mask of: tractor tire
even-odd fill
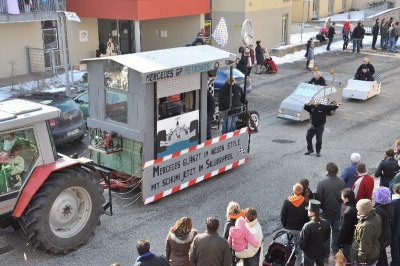
[[[332,110],[328,112],[328,115],[333,116],[335,114],[336,110]],[[336,105],[337,104],[336,101],[332,101],[331,104],[332,105]]]
[[[32,244],[34,248],[54,254],[65,254],[76,249],[82,245],[86,244],[89,238],[93,235],[96,228],[100,223],[100,216],[104,213],[103,208],[104,201],[103,190],[95,176],[83,169],[75,166],[52,173],[33,197],[19,220],[23,232]]]

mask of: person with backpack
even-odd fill
[[[375,21],[375,22],[372,28],[372,37],[373,35],[372,44],[372,48],[370,49],[377,50],[377,48],[375,47],[377,40],[377,39],[379,32],[379,19],[378,17]]]
[[[328,222],[321,217],[322,211],[320,208],[321,203],[317,200],[310,200],[307,208],[308,212],[308,216],[312,219],[304,225],[300,233],[299,243],[299,247],[303,250],[304,254],[304,266],[312,266],[315,264],[318,266],[324,266],[325,250],[325,243],[330,240],[330,227]]]

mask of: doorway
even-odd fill
[[[313,18],[318,18],[319,14],[319,0],[313,0]]]

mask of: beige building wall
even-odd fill
[[[222,16],[225,19],[227,26],[229,36],[227,45],[222,49],[237,54],[239,46],[243,45],[241,37],[241,26],[245,19],[248,19],[252,22],[254,30],[253,43],[254,47],[257,40],[262,40],[262,46],[269,48],[278,47],[282,45],[282,18],[286,13],[287,17],[287,28],[286,37],[288,44],[290,41],[290,31],[291,9],[292,1],[274,0],[230,0],[228,6],[226,0],[214,0],[212,4],[212,19],[213,23],[212,28],[213,31]],[[218,47],[218,45],[213,42],[214,46]]]
[[[94,58],[99,45],[98,36],[97,23],[97,19],[93,18],[80,18],[82,22],[68,22],[68,40],[70,52],[70,58],[73,65],[79,64],[80,59]],[[87,42],[84,38],[79,35],[85,32],[87,32]]]
[[[0,44],[0,51],[2,51],[0,55],[1,60],[0,74],[0,78],[3,78],[12,76],[11,71],[11,61],[15,61],[15,71],[14,75],[21,75],[29,73],[29,64],[27,46],[35,48],[43,49],[41,26],[41,22],[26,22],[22,23],[8,23],[0,24],[0,30],[4,40]],[[4,41],[6,37],[7,35],[7,41]]]
[[[308,2],[304,2],[304,17],[303,14],[303,1],[301,0],[292,0],[291,21],[294,22],[302,22],[302,16],[303,18],[304,23],[305,22],[311,19],[312,9],[312,1]]]
[[[199,31],[204,24],[204,15],[195,15],[193,16],[188,16],[173,18],[153,20],[140,21],[140,23],[142,34],[142,38],[141,43],[142,51],[146,51],[178,47],[182,47],[194,41]]]

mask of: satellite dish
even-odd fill
[[[253,38],[254,32],[253,26],[250,20],[246,19],[243,23],[242,25],[241,34],[242,40],[246,47],[248,47],[251,43]]]

